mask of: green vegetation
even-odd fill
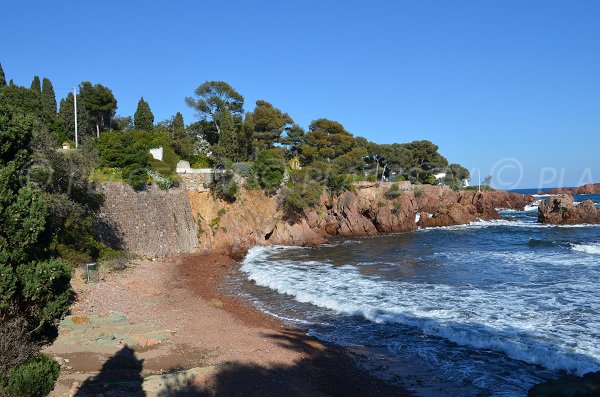
[[[58,377],[60,369],[59,364],[55,361],[41,354],[39,354],[29,361],[11,371],[8,382],[8,390],[12,396],[35,397],[43,397],[48,395],[54,388],[54,384]]]
[[[150,131],[154,128],[154,116],[148,104],[143,97],[139,100],[136,111],[134,115],[134,128],[139,130]]]
[[[403,193],[400,189],[398,184],[397,183],[393,183],[395,184],[392,184],[388,191],[385,194],[385,196],[389,199],[394,199],[401,196]]]
[[[57,100],[52,83],[48,78],[35,76],[29,88],[6,83],[6,77],[0,65],[0,275],[0,374],[0,394],[9,392],[15,395],[45,395],[54,382],[58,370],[53,363],[37,353],[42,345],[51,341],[57,321],[66,313],[71,297],[69,282],[72,266],[96,260],[107,269],[123,269],[127,258],[124,252],[104,246],[95,234],[102,197],[95,188],[96,182],[123,181],[140,191],[152,183],[166,190],[178,185],[179,178],[175,173],[177,162],[186,159],[193,168],[213,168],[211,190],[216,197],[232,203],[238,198],[241,187],[280,193],[282,206],[293,216],[316,206],[324,194],[337,194],[353,189],[356,181],[408,180],[416,184],[437,184],[436,173],[447,173],[441,182],[459,190],[470,172],[458,164],[450,164],[438,151],[438,146],[426,140],[405,143],[377,144],[353,135],[339,122],[325,118],[313,120],[306,131],[285,112],[265,100],[257,100],[252,111],[244,112],[244,97],[224,81],[208,81],[200,85],[186,101],[198,114],[198,120],[186,125],[180,112],[156,124],[149,104],[141,97],[134,115],[116,115],[117,101],[110,87],[85,81],[80,84],[77,105],[78,150],[58,149],[63,142],[75,143],[74,94],[70,93],[60,100],[57,113]],[[392,200],[403,194],[397,184],[392,184],[384,196]],[[226,230],[218,225],[225,214],[223,209],[209,224],[211,231]],[[153,159],[149,150],[162,148],[162,160]],[[392,211],[400,211],[400,203],[396,201]],[[418,187],[414,196],[423,195]]]

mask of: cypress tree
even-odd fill
[[[219,137],[219,141],[217,151],[220,155],[235,162],[241,160],[241,154],[239,130],[236,127],[234,119],[232,115],[229,111],[225,110],[218,117],[220,124],[221,133]]]
[[[178,111],[174,117],[172,124],[172,127],[174,131],[181,131],[185,129],[184,120],[182,114]]]
[[[3,70],[1,63],[0,65],[0,87],[2,87],[6,86],[6,81],[5,74]]]
[[[38,76],[37,75],[33,78],[30,89],[34,92],[38,94],[38,96],[41,96],[41,89],[40,80]]]
[[[154,116],[150,108],[148,103],[142,97],[138,103],[137,109],[134,115],[134,126],[136,129],[148,131],[153,130]]]
[[[44,111],[48,114],[52,115],[56,115],[56,106],[57,106],[55,94],[51,81],[47,78],[43,78],[41,95],[42,107]]]
[[[73,93],[69,93],[66,98],[61,100],[58,115],[58,117],[61,121],[64,129],[68,138],[74,140],[74,100]],[[88,136],[92,135],[92,131],[90,129],[90,125],[87,112],[84,105],[78,101],[77,115],[78,119],[78,128],[79,140],[84,136]]]

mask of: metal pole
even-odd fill
[[[77,97],[76,88],[73,89],[74,99],[74,110],[75,130],[75,148],[78,148],[78,128],[77,109]]]

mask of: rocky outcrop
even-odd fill
[[[574,204],[572,196],[568,194],[561,194],[561,195],[550,197],[542,201],[539,206],[538,220],[540,223],[553,224],[581,224],[585,223],[592,224],[596,224],[600,223],[600,211],[591,200],[584,201],[577,205]]]
[[[443,226],[462,224],[481,219],[496,219],[500,217],[495,208],[507,208],[522,209],[527,204],[533,202],[533,197],[504,192],[477,192],[473,191],[455,192],[446,187],[434,186],[404,187],[390,195],[390,182],[367,185],[358,185],[354,190],[330,197],[325,193],[321,198],[320,204],[295,217],[283,212],[279,196],[269,196],[260,191],[241,191],[236,203],[228,203],[215,198],[208,192],[188,191],[192,212],[199,226],[200,249],[208,249],[238,258],[254,245],[312,245],[321,243],[331,236],[365,236],[412,231],[420,227]]]
[[[561,188],[551,189],[545,192],[547,194],[569,194],[573,195],[592,194],[600,194],[600,183],[594,183],[592,184],[587,184],[579,187],[571,188]]]

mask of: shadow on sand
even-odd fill
[[[351,357],[340,349],[324,346],[298,331],[287,331],[264,334],[264,338],[272,338],[280,345],[288,349],[301,353],[301,358],[293,365],[274,365],[262,366],[254,363],[228,362],[218,366],[215,372],[203,379],[167,378],[159,391],[151,395],[161,397],[214,397],[218,396],[237,397],[271,397],[279,396],[290,397],[337,396],[341,397],[364,396],[408,396],[406,392],[374,378],[356,368]],[[76,396],[85,397],[98,395],[141,396],[147,395],[142,388],[143,380],[141,375],[143,360],[137,359],[133,350],[126,346],[105,363],[100,373],[83,384]]]

